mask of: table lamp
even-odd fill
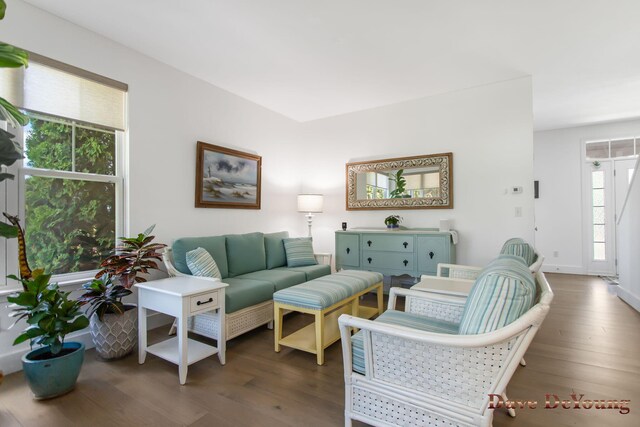
[[[308,234],[311,238],[311,231],[312,225],[313,213],[321,213],[323,208],[323,195],[319,194],[301,194],[297,196],[298,212],[306,213],[306,215],[308,226]]]

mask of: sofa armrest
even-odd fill
[[[331,265],[332,257],[332,253],[315,253],[314,255],[316,259],[316,260],[319,264],[330,265]]]

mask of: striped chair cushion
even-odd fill
[[[283,239],[287,262],[287,267],[298,267],[312,265],[316,265],[317,263],[314,255],[311,237],[307,238],[287,238]]]
[[[274,301],[279,303],[291,305],[297,307],[319,310],[329,307],[366,289],[383,280],[382,274],[374,272],[349,270],[343,270],[341,272],[319,278],[275,292],[273,296]]]
[[[522,241],[523,242],[514,242],[504,245],[501,251],[501,254],[505,254],[516,255],[522,257],[526,262],[527,266],[533,265],[537,259],[537,255],[534,248],[526,242]]]
[[[459,327],[459,335],[480,334],[490,332],[512,323],[532,307],[536,298],[536,285],[534,279],[526,266],[516,259],[496,259],[480,273],[468,297]]]
[[[220,278],[221,280],[221,274],[215,261],[207,250],[200,247],[186,253],[186,263],[193,276]]]
[[[511,238],[506,241],[505,242],[502,247],[501,252],[509,245],[515,243],[525,243],[524,239],[520,238]]]
[[[437,333],[450,334],[457,334],[458,330],[458,324],[405,312],[393,310],[387,310],[375,320],[377,322],[408,327],[419,330]],[[352,338],[352,348],[353,370],[364,375],[365,371],[364,349],[362,333],[358,332]]]

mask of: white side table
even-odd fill
[[[224,288],[228,285],[217,280],[195,277],[172,277],[163,279],[141,283],[135,285],[138,290],[138,331],[139,364],[144,364],[147,352],[178,365],[180,384],[185,384],[189,365],[217,353],[221,364],[225,365],[225,297]],[[197,314],[213,310],[217,310],[219,318],[219,326],[217,348],[188,338],[187,333],[187,325],[188,317]],[[177,322],[177,336],[147,347],[147,308],[176,317]]]

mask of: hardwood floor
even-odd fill
[[[228,342],[227,365],[222,367],[215,356],[190,366],[187,386],[179,386],[176,366],[150,355],[143,366],[139,366],[135,355],[113,362],[101,362],[93,349],[88,351],[77,387],[72,393],[56,399],[39,402],[32,399],[21,372],[6,376],[0,390],[0,427],[33,426],[260,426],[343,426],[343,378],[340,342],[327,349],[325,366],[316,366],[315,355],[284,348],[280,354],[273,351],[272,331],[262,328]],[[494,426],[640,426],[640,314],[613,295],[606,284],[597,278],[569,275],[547,274],[556,295],[552,309],[526,355],[527,366],[518,368],[508,387],[509,398],[535,400],[543,404],[546,392],[568,400],[572,391],[585,395],[584,399],[631,399],[630,413],[624,416],[614,410],[536,409],[519,410],[516,419],[509,418],[503,410],[496,410]],[[310,321],[310,317],[294,313],[285,319],[285,333]],[[163,329],[150,332],[150,341],[161,339],[167,331]],[[373,297],[366,302],[374,305]]]

